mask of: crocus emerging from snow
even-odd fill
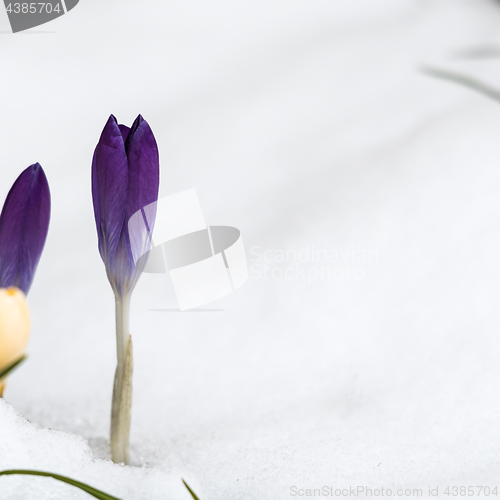
[[[37,163],[23,170],[13,185],[8,194],[0,216],[0,372],[4,372],[9,366],[23,355],[28,338],[30,321],[25,295],[29,291],[46,239],[50,217],[50,193],[48,183],[42,167]],[[5,375],[0,381],[0,397],[5,386]]]
[[[25,294],[19,289],[15,287],[0,288],[0,372],[20,358],[23,354],[29,337],[30,325],[30,317]],[[5,380],[0,380],[0,398],[3,394],[5,386]]]
[[[140,247],[147,248],[154,218],[149,210],[148,215],[148,224],[142,226],[132,233],[128,223],[132,215],[157,201],[159,185],[159,158],[157,145],[153,134],[147,122],[139,115],[130,128],[118,124],[114,116],[110,116],[104,128],[94,153],[92,165],[92,192],[98,239],[99,251],[105,266],[108,278],[115,295],[116,307],[117,351],[118,362],[114,385],[111,422],[111,452],[113,461],[128,463],[129,457],[129,440],[132,391],[132,344],[128,329],[128,323],[130,296],[142,272],[145,260],[134,261],[132,249]]]
[[[30,288],[46,239],[50,217],[50,193],[48,183],[42,167],[37,163],[23,170],[13,185],[8,194],[0,216],[0,287],[5,288],[11,286],[15,286],[27,294]]]

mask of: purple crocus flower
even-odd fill
[[[9,191],[0,216],[0,288],[14,286],[22,290],[26,295],[29,290],[46,240],[50,217],[50,191],[46,177],[41,165],[37,163],[30,166],[21,173]]]
[[[159,181],[159,155],[155,138],[147,122],[139,115],[130,129],[118,123],[112,114],[106,124],[94,153],[92,165],[92,192],[97,230],[99,251],[105,265],[107,275],[115,295],[117,347],[117,365],[113,393],[111,420],[111,456],[115,463],[129,463],[129,441],[131,418],[133,359],[132,340],[128,330],[130,297],[146,262],[144,258],[135,262],[134,255],[142,255],[148,249],[156,212],[155,208],[158,197]],[[133,215],[141,212],[145,224],[129,224]],[[147,206],[148,217],[144,214]]]
[[[106,124],[94,153],[92,165],[92,192],[100,255],[104,262],[109,280],[115,293],[122,296],[133,289],[143,269],[145,262],[134,263],[132,247],[146,247],[148,243],[148,232],[153,229],[146,224],[143,229],[130,234],[128,226],[128,222],[132,215],[158,199],[159,181],[159,157],[157,145],[152,131],[141,115],[137,117],[131,128],[117,123],[116,119],[112,114]]]

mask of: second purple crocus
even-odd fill
[[[47,236],[50,218],[50,192],[46,176],[40,164],[36,163],[25,169],[18,177],[7,195],[0,217],[0,288],[15,286],[27,294],[31,286],[33,279]]]
[[[50,218],[51,203],[49,186],[43,168],[37,163],[25,169],[15,181],[8,194],[0,215],[0,294],[2,299],[0,324],[0,397],[2,397],[6,382],[6,378],[10,371],[24,359],[23,353],[29,336],[29,314],[25,296],[30,289],[47,236]]]

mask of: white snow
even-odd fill
[[[189,500],[180,478],[184,477],[203,500],[278,500],[292,498],[290,488],[354,487],[421,488],[466,485],[500,486],[500,370],[498,360],[500,349],[500,103],[464,87],[423,74],[419,68],[428,64],[472,76],[500,89],[499,57],[464,58],[471,50],[500,49],[500,3],[493,0],[325,0],[181,1],[84,0],[68,15],[25,34],[0,33],[1,81],[0,159],[2,200],[21,169],[38,160],[47,172],[54,200],[49,238],[29,298],[33,321],[28,361],[11,377],[0,410],[0,468],[31,468],[65,474],[127,500]],[[110,404],[115,358],[113,297],[98,253],[90,191],[90,160],[101,130],[110,112],[127,124],[140,112],[152,126],[160,146],[163,196],[196,187],[207,222],[240,228],[250,260],[287,251],[310,256],[338,252],[340,263],[326,263],[345,272],[343,279],[307,279],[318,262],[268,262],[277,277],[287,266],[306,268],[306,279],[263,279],[253,266],[250,280],[235,293],[196,312],[179,313],[173,290],[164,275],[143,275],[133,297],[131,324],[135,350],[132,468],[110,463],[107,450]],[[0,499],[82,499],[91,497],[49,478],[0,477]],[[362,279],[349,279],[347,273],[362,268]]]

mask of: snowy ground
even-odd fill
[[[32,468],[66,474],[127,500],[189,500],[179,477],[184,477],[203,500],[281,500],[292,498],[293,489],[360,487],[403,489],[438,487],[441,497],[447,485],[500,486],[500,313],[500,103],[464,87],[425,75],[418,68],[427,64],[469,75],[500,89],[500,3],[492,0],[323,0],[181,1],[83,0],[70,14],[26,34],[8,35],[7,17],[0,17],[1,109],[0,132],[1,200],[20,171],[37,160],[44,166],[52,189],[53,215],[47,243],[30,296],[33,324],[28,361],[10,380],[0,408],[0,468]],[[250,280],[234,294],[204,307],[213,310],[179,313],[171,284],[161,275],[144,275],[134,294],[131,320],[136,362],[131,467],[113,465],[108,458],[108,428],[115,355],[113,298],[97,250],[90,191],[90,160],[101,130],[110,112],[128,124],[141,112],[154,129],[161,151],[161,195],[196,187],[208,223],[237,226],[242,232],[251,266]],[[0,477],[0,499],[86,499],[87,495],[48,478]],[[265,279],[262,256],[276,278],[289,267],[291,279]],[[323,279],[314,279],[325,251],[341,261],[324,263]],[[302,256],[302,261],[279,262],[283,251]]]

